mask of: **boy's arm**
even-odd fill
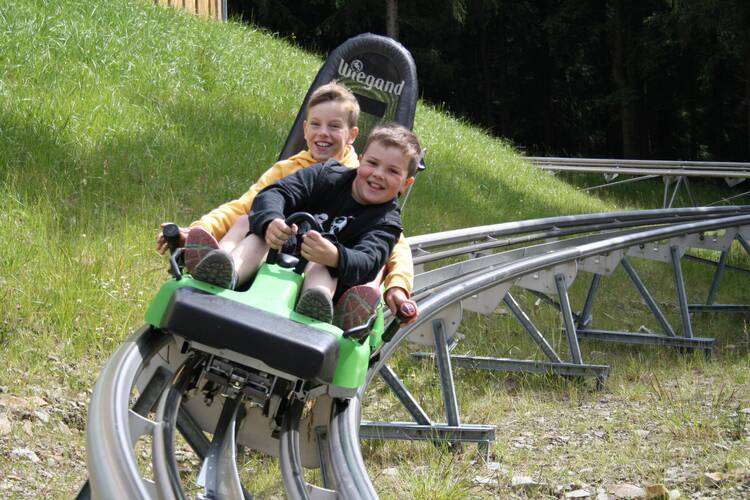
[[[394,246],[386,265],[386,273],[384,281],[384,286],[386,291],[393,288],[402,288],[408,298],[411,294],[413,287],[414,271],[411,251],[406,239],[402,233]]]
[[[322,164],[308,168],[305,168],[283,178],[267,187],[255,197],[252,205],[251,218],[251,231],[264,239],[266,226],[274,219],[278,218],[285,219],[285,213],[293,212],[306,201],[310,199],[311,193],[315,186],[316,179],[324,167]]]
[[[229,230],[239,217],[246,215],[250,212],[253,202],[257,194],[268,186],[289,175],[301,167],[296,162],[285,160],[276,163],[270,168],[250,187],[248,191],[239,198],[223,204],[189,225],[190,227],[199,226],[210,232],[217,240],[222,238]]]
[[[348,287],[372,281],[385,263],[401,231],[399,227],[387,224],[382,224],[369,229],[354,245],[348,247],[335,243],[339,252],[338,267],[330,268],[332,276],[337,277],[343,286]]]

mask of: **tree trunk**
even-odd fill
[[[397,41],[399,36],[398,27],[398,0],[386,0],[386,32],[387,36]]]
[[[629,73],[626,51],[630,31],[628,15],[622,0],[613,0],[613,21],[612,28],[613,44],[612,73],[616,88],[619,103],[622,140],[622,150],[624,158],[638,158],[637,123],[637,112],[635,99],[636,95]]]
[[[480,45],[479,50],[480,60],[478,61],[477,68],[481,76],[481,83],[483,94],[484,122],[491,131],[495,131],[495,125],[493,115],[493,87],[490,75],[490,69],[488,49],[488,44],[487,23],[482,23],[480,34]]]

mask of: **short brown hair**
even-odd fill
[[[408,166],[407,173],[408,177],[414,177],[418,169],[419,163],[421,159],[422,150],[417,136],[409,129],[397,123],[391,123],[374,128],[368,137],[363,152],[366,152],[371,143],[377,142],[386,146],[399,148],[408,158]]]
[[[329,83],[318,87],[312,94],[308,102],[307,107],[307,112],[313,107],[324,102],[335,101],[343,103],[348,114],[347,119],[347,123],[350,128],[356,127],[359,119],[360,108],[357,99],[349,89],[344,85],[333,80]]]

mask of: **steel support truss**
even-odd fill
[[[705,242],[717,243],[699,231],[694,233],[677,233],[670,239],[649,241],[647,252],[645,242],[619,248],[613,247],[603,252],[569,260],[567,267],[563,258],[549,266],[511,281],[514,286],[526,288],[557,308],[561,315],[571,360],[567,362],[562,359],[524,311],[507,286],[493,286],[484,292],[495,297],[489,300],[480,293],[464,299],[461,303],[468,309],[488,313],[495,310],[498,295],[549,361],[454,355],[448,357],[450,364],[446,366],[449,342],[443,339],[443,321],[433,321],[432,331],[435,353],[415,353],[414,357],[434,359],[438,368],[447,420],[458,422],[458,414],[453,403],[454,384],[445,378],[451,375],[450,366],[487,370],[544,373],[580,377],[594,377],[600,388],[609,374],[609,366],[584,363],[579,344],[580,339],[592,339],[630,344],[671,346],[689,350],[701,349],[708,354],[713,349],[714,339],[693,336],[681,260],[687,248],[706,247]],[[616,332],[592,328],[594,302],[604,275],[612,273],[618,265],[622,265],[636,289],[663,330],[663,334],[636,332]],[[630,230],[617,234],[611,233],[543,244],[534,249],[528,247],[500,254],[488,254],[485,249],[498,239],[492,238],[493,242],[483,243],[479,252],[472,252],[470,260],[425,273],[420,277],[432,295],[442,288],[450,287],[451,280],[461,281],[508,263],[516,262],[525,256],[551,254],[573,247],[594,244],[604,245],[604,241],[628,238],[636,240],[637,231]],[[433,423],[390,368],[385,365],[379,372],[416,423],[363,424],[363,437],[376,437],[398,439],[432,439],[446,430],[443,426]],[[674,276],[682,333],[679,337],[626,255],[670,262]],[[579,270],[588,271],[593,275],[581,312],[573,313],[568,291]],[[410,340],[423,344],[431,337],[418,329],[410,335]],[[450,438],[474,442],[477,437],[452,434]],[[454,324],[460,323],[460,315],[451,319]],[[549,297],[548,293],[556,293],[557,301]]]

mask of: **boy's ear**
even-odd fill
[[[359,128],[355,126],[350,129],[349,136],[348,144],[351,145],[354,143],[357,137],[359,132]]]

